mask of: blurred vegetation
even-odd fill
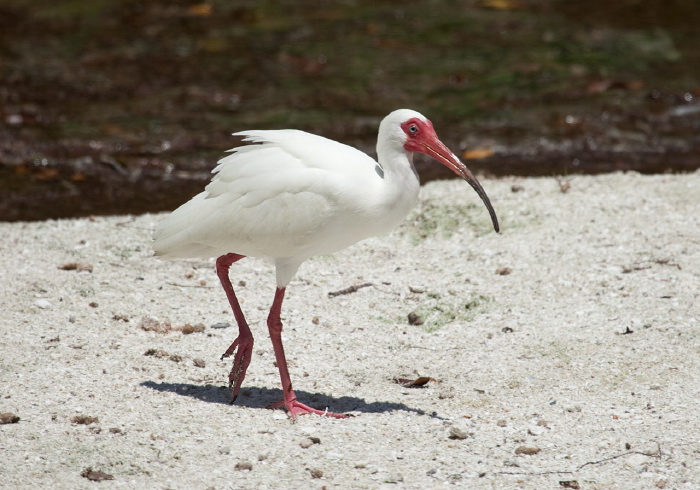
[[[0,219],[31,219],[103,212],[138,212],[172,208],[198,191],[222,152],[238,143],[229,133],[243,129],[293,127],[319,133],[372,152],[379,120],[392,109],[409,106],[431,118],[443,140],[467,160],[472,169],[496,175],[594,172],[629,169],[651,172],[698,169],[700,73],[699,42],[700,4],[690,0],[486,0],[405,2],[350,0],[340,2],[266,1],[5,0],[0,7],[0,190]],[[425,179],[449,176],[421,159],[419,170]],[[51,205],[26,196],[46,195]]]

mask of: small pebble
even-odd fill
[[[170,356],[170,354],[165,351],[161,349],[156,349],[152,348],[147,350],[144,354],[146,356],[154,356],[159,358],[166,357]]]
[[[5,413],[0,413],[0,424],[11,424],[18,423],[20,419],[20,417],[13,413],[7,412]]]
[[[520,446],[514,450],[515,454],[530,455],[534,455],[538,454],[541,450],[540,448],[534,447],[522,446]]]
[[[463,428],[456,425],[452,425],[449,430],[449,439],[463,440],[469,438],[469,433]]]
[[[422,316],[415,312],[410,312],[408,315],[408,323],[411,325],[417,325],[415,326],[422,325],[424,322],[424,318],[423,320]]]
[[[230,323],[224,322],[218,322],[216,323],[211,325],[210,328],[215,329],[222,329],[231,327]]]
[[[231,450],[230,447],[226,447],[226,446],[224,447],[220,447],[218,450],[219,454],[226,455],[230,454]],[[252,469],[252,464],[251,467]]]
[[[180,328],[181,332],[186,335],[204,332],[205,328],[204,324],[200,323],[199,323],[195,325],[186,324]]]
[[[402,474],[396,473],[390,473],[381,478],[384,483],[396,484],[400,483],[404,481],[404,478]]]
[[[205,361],[199,358],[195,358],[197,359],[193,359],[193,362],[194,366],[201,368],[204,368],[205,366]]]
[[[72,422],[75,424],[84,425],[88,425],[99,422],[99,418],[94,416],[82,415],[77,415],[72,418]]]
[[[323,476],[323,472],[322,470],[317,468],[314,468],[309,470],[312,477],[312,478],[317,479],[322,478]]]
[[[546,430],[545,427],[537,425],[532,425],[528,427],[528,433],[531,435],[535,436],[539,436],[543,434]]]
[[[299,443],[299,444],[302,448],[306,449],[310,447],[315,444],[320,444],[320,439],[316,437],[309,437],[302,439]]]
[[[45,299],[39,299],[35,301],[35,306],[42,309],[47,309],[52,307],[52,303],[49,301]]]
[[[576,490],[580,489],[580,486],[577,480],[567,480],[565,481],[559,481],[559,485],[564,488],[568,488]]]
[[[253,467],[252,463],[248,461],[240,461],[235,465],[235,469],[239,471],[251,471]]]

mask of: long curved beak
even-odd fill
[[[495,232],[501,231],[496,214],[486,193],[481,185],[476,178],[471,172],[437,137],[429,141],[422,144],[424,149],[423,153],[433,158],[447,167],[470,184],[482,200],[488,211],[492,221]]]

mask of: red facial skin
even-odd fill
[[[433,158],[447,167],[470,184],[480,197],[486,206],[490,214],[495,231],[499,232],[499,226],[497,218],[489,199],[479,182],[468,169],[439,139],[433,128],[432,123],[428,120],[423,120],[419,118],[411,118],[400,125],[407,137],[404,147],[408,152],[417,152],[425,154]]]

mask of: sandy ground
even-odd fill
[[[255,353],[239,401],[230,406],[226,385],[230,362],[218,359],[236,335],[236,328],[211,328],[233,320],[210,261],[163,261],[150,256],[150,233],[161,216],[147,215],[26,223],[0,224],[3,260],[0,323],[0,411],[19,415],[19,422],[0,426],[0,487],[5,488],[367,488],[567,488],[596,489],[700,488],[700,174],[647,176],[624,174],[572,178],[565,193],[555,178],[482,180],[502,221],[502,234],[492,232],[485,209],[464,181],[431,183],[422,190],[421,203],[405,224],[389,236],[368,240],[346,251],[309,260],[289,287],[283,315],[291,376],[300,399],[317,407],[354,414],[343,421],[307,415],[292,422],[284,411],[265,409],[282,395],[264,320],[274,292],[273,269],[264,262],[247,259],[232,266],[232,277],[256,337]],[[422,388],[407,388],[394,379],[435,378]],[[349,294],[329,297],[328,293],[364,283],[372,284]],[[185,334],[181,328],[202,323],[205,331]],[[411,326],[406,317],[414,311],[425,323]],[[110,474],[113,480],[90,481]]]

